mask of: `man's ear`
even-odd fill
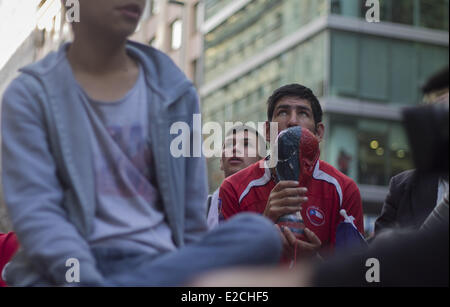
[[[315,133],[317,137],[319,140],[319,142],[321,142],[324,136],[324,134],[325,128],[323,123],[318,123],[316,126],[316,133]]]

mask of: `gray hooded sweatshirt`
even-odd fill
[[[2,105],[2,180],[5,201],[16,233],[22,247],[4,271],[7,283],[13,286],[27,286],[42,283],[50,285],[66,285],[67,261],[75,257],[79,262],[81,283],[95,285],[103,282],[87,240],[92,232],[96,209],[96,203],[92,155],[88,139],[91,132],[88,118],[84,106],[61,64],[66,58],[67,43],[57,52],[51,53],[42,60],[22,69],[20,76],[11,83],[4,95]],[[166,55],[150,47],[128,41],[126,50],[137,59],[143,69],[147,86],[149,131],[157,181],[165,216],[172,233],[173,241],[177,247],[197,241],[206,230],[206,209],[207,187],[206,166],[204,157],[191,154],[202,151],[191,144],[202,145],[192,141],[202,132],[193,122],[193,115],[199,113],[198,97],[193,85]],[[177,135],[170,133],[170,127],[177,122],[186,122],[190,129],[190,157],[174,158],[170,152],[170,145]]]

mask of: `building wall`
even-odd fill
[[[177,3],[173,3],[167,0],[148,0],[145,14],[138,29],[131,39],[138,41],[145,44],[149,44],[169,55],[174,62],[185,72],[186,76],[196,84],[199,83],[199,67],[201,58],[203,54],[203,37],[199,30],[200,19],[202,18],[199,0],[187,0]],[[174,31],[174,24],[178,22],[181,31]]]

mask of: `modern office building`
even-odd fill
[[[204,81],[200,89],[204,122],[211,121],[223,122],[250,121],[259,122],[267,119],[265,102],[272,91],[282,85],[296,82],[310,87],[319,98],[325,112],[326,136],[321,145],[322,158],[353,178],[360,187],[369,232],[374,218],[380,212],[390,178],[399,172],[413,167],[410,150],[401,122],[401,107],[419,104],[421,100],[421,86],[431,74],[448,64],[449,25],[448,0],[380,0],[380,22],[367,22],[366,15],[372,16],[366,0],[205,0],[205,18],[202,28],[204,35]],[[223,179],[217,158],[208,161],[211,190],[215,189]]]

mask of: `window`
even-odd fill
[[[358,184],[377,185],[384,186],[388,185],[390,178],[395,175],[405,170],[413,168],[412,159],[408,144],[407,137],[403,128],[400,123],[381,120],[363,119],[352,117],[336,115],[330,115],[330,135],[327,146],[327,160],[339,170],[355,180]]]
[[[390,67],[389,62],[390,55],[389,52],[389,41],[384,39],[380,39],[373,37],[365,37],[361,39],[360,56],[360,93],[363,98],[382,101],[386,101],[388,97],[389,84],[390,80],[388,72]]]
[[[399,41],[397,42],[393,42],[391,46],[391,67],[391,99],[393,103],[408,104],[416,104],[418,100],[418,96],[417,95],[419,91],[417,79],[415,75],[415,60],[416,62],[415,51],[412,43]]]
[[[390,22],[436,29],[449,30],[449,0],[380,0],[380,18],[382,22]],[[364,18],[368,9],[366,5],[366,0],[330,0],[330,9],[332,14]]]
[[[449,0],[420,0],[420,26],[429,28],[438,29],[449,30]]]
[[[388,169],[389,165],[389,151],[388,142],[389,126],[385,122],[361,120],[356,123],[358,128],[357,135],[358,156],[354,158],[358,158],[358,181],[361,184],[376,185],[387,185],[389,178]]]
[[[407,24],[411,25],[414,24],[414,1],[408,0],[396,0],[394,1],[390,0],[392,1],[391,8],[391,17],[390,21],[391,21],[395,23]]]
[[[154,15],[158,14],[160,11],[160,7],[161,3],[159,2],[162,0],[149,0],[151,1],[150,6],[151,4],[151,14]]]
[[[357,94],[358,88],[358,36],[339,32],[337,32],[332,34],[332,48],[331,71],[332,95],[353,96]]]
[[[183,24],[182,26],[182,21],[178,19],[172,23],[172,34],[171,46],[173,50],[179,50],[182,44],[182,34],[183,36],[182,30]]]
[[[359,14],[358,10],[361,5],[365,8],[363,9],[366,10],[365,5],[365,1],[359,0],[331,0],[331,12],[334,14],[338,14],[346,16],[353,16],[358,18]]]
[[[396,105],[415,105],[420,101],[421,93],[420,87],[431,74],[448,65],[448,48],[442,46],[404,41],[366,35],[361,35],[333,30],[331,34],[331,83],[330,92],[331,96],[349,97],[379,103],[386,103]],[[297,57],[305,58],[304,53]]]

